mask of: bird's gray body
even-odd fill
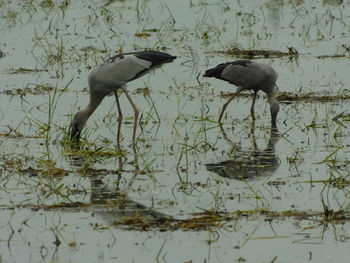
[[[276,127],[276,117],[279,110],[279,106],[277,101],[274,96],[276,90],[275,85],[278,75],[274,69],[268,65],[247,60],[240,60],[232,62],[224,63],[220,64],[213,68],[206,71],[203,77],[212,77],[224,80],[238,87],[236,92],[224,105],[220,115],[219,123],[227,106],[237,94],[243,90],[254,90],[254,96],[251,110],[253,114],[256,93],[260,90],[264,91],[267,95],[270,106],[271,116],[271,121],[273,126]]]
[[[220,64],[214,68],[207,70],[203,77],[213,77],[227,81],[235,85],[243,90],[261,90],[267,93],[274,92],[275,83],[277,79],[278,75],[276,71],[271,67],[265,64],[255,62],[247,60],[239,60],[237,61]]]
[[[89,74],[88,79],[90,91],[92,93],[108,94],[125,85],[129,82],[140,77],[160,65],[174,60],[174,57],[165,53],[154,51],[145,51],[141,52],[120,54],[110,58],[101,64],[95,67]]]
[[[91,93],[97,92],[103,94],[108,94],[112,92],[116,89],[125,85],[130,81],[135,79],[138,73],[150,68],[152,64],[151,62],[139,59],[134,56],[130,55],[126,55],[112,60],[108,60],[102,64],[94,68],[89,74],[88,79],[90,90]]]
[[[155,68],[162,65],[162,64],[172,62],[176,57],[163,52],[155,51],[143,51],[139,52],[120,54],[110,58],[101,64],[97,66],[89,73],[88,80],[90,95],[90,100],[88,105],[84,110],[77,112],[73,118],[71,125],[71,138],[74,139],[79,140],[80,134],[88,119],[95,110],[100,104],[105,96],[119,89],[123,89],[133,107],[136,118],[138,114],[138,111],[135,105],[131,99],[125,88],[125,86],[128,82],[138,78]],[[121,114],[118,101],[117,100],[119,113]],[[134,126],[134,134],[136,128]]]

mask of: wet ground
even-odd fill
[[[337,0],[311,1],[165,1],[47,1],[0,1],[0,76],[0,146],[0,262],[325,262],[347,262],[350,256],[350,211],[349,140],[350,102],[349,51],[350,2]],[[162,50],[178,57],[174,62],[129,84],[128,88],[142,112],[136,150],[131,147],[133,112],[123,93],[120,98],[124,114],[121,149],[116,146],[117,109],[114,96],[107,97],[87,123],[81,149],[72,148],[66,138],[72,114],[86,106],[88,99],[87,75],[91,68],[117,53],[144,49]],[[264,94],[260,92],[256,104],[255,123],[250,116],[251,95],[247,91],[232,102],[225,114],[222,128],[217,123],[219,111],[228,94],[236,90],[233,86],[219,80],[202,78],[203,71],[218,64],[240,58],[251,59],[271,65],[279,74],[277,95],[281,108],[278,118],[278,132],[270,130],[270,115]]]

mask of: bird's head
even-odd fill
[[[86,123],[88,117],[87,116],[84,111],[81,111],[77,112],[73,118],[73,119],[70,126],[70,135],[71,141],[74,141],[79,142],[82,130]]]

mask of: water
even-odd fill
[[[2,262],[117,262],[263,262],[345,262],[349,257],[349,130],[348,21],[349,1],[249,1],[104,1],[48,1],[18,2],[0,2],[1,25],[0,58],[1,90],[0,128],[1,184],[0,257]],[[146,48],[160,49],[178,57],[175,61],[129,84],[128,88],[142,113],[141,127],[137,129],[138,141],[136,152],[131,147],[133,111],[123,94],[120,98],[125,119],[122,128],[122,152],[116,148],[117,110],[113,96],[107,98],[88,121],[86,128],[87,142],[81,152],[70,148],[63,142],[73,113],[86,106],[88,99],[87,74],[92,67],[120,51],[127,52]],[[294,48],[300,55],[261,58],[257,59],[274,67],[279,75],[278,82],[281,109],[278,118],[278,134],[271,133],[269,109],[264,95],[260,92],[255,106],[256,120],[253,124],[249,115],[251,96],[235,98],[225,113],[223,131],[216,122],[220,109],[225,100],[221,95],[234,91],[234,87],[222,81],[197,77],[216,64],[241,58],[218,53],[237,46],[245,50],[273,50],[288,52],[288,48]],[[288,92],[299,97],[293,102],[282,97]]]

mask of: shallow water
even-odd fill
[[[0,262],[73,262],[85,260],[91,262],[244,262],[344,262],[350,257],[349,192],[349,44],[349,1],[343,1],[225,1],[64,1],[0,2],[1,25],[0,56],[1,91],[0,128],[1,183]],[[179,57],[175,61],[129,84],[128,88],[142,113],[136,153],[131,146],[133,111],[123,94],[121,100],[124,116],[121,151],[116,148],[117,112],[114,96],[107,97],[87,123],[83,151],[72,150],[64,141],[72,114],[88,104],[87,75],[91,68],[119,51],[127,52],[146,48],[161,49]],[[256,120],[253,124],[249,115],[251,98],[248,94],[235,99],[227,109],[222,130],[216,122],[220,108],[226,99],[220,95],[235,91],[233,86],[219,80],[196,77],[215,64],[242,58],[219,53],[237,45],[244,50],[275,50],[288,53],[288,48],[294,48],[300,55],[261,57],[257,60],[271,65],[279,74],[278,83],[281,108],[278,118],[278,134],[270,132],[270,118],[265,96],[261,93],[255,106]],[[297,100],[289,100],[282,96],[288,93],[299,96]]]

